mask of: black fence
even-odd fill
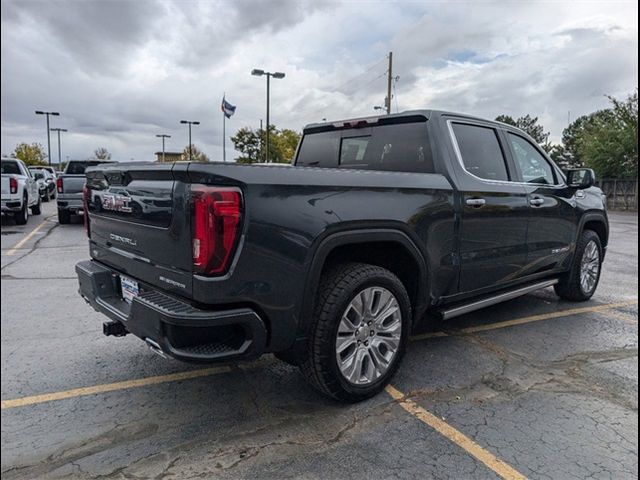
[[[638,210],[638,180],[620,179],[604,179],[597,181],[597,185],[603,190],[607,197],[608,208],[614,210]]]

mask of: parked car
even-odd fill
[[[412,328],[429,313],[447,321],[454,317],[553,285],[558,295],[571,301],[587,301],[596,291],[608,242],[608,221],[601,191],[595,187],[593,171],[579,168],[564,175],[532,138],[514,127],[465,115],[430,110],[310,125],[305,128],[292,167],[214,163],[110,164],[87,170],[88,233],[91,259],[76,264],[80,294],[97,310],[111,319],[102,325],[105,335],[138,335],[157,353],[190,362],[209,362],[256,357],[268,351],[300,368],[304,376],[322,393],[343,401],[358,401],[376,394],[388,383],[403,357]],[[133,211],[132,204],[151,197],[162,212]]]
[[[99,160],[72,160],[67,163],[64,173],[60,175],[56,178],[58,218],[60,224],[68,224],[71,220],[71,215],[81,213],[83,204],[82,199],[82,193],[85,182],[85,171],[88,166],[94,166],[103,163],[110,163],[109,161]]]
[[[43,202],[47,202],[52,199],[56,199],[56,183],[54,175],[51,174],[50,171],[44,168],[29,167],[29,169],[36,180],[38,184],[40,196]]]
[[[27,223],[30,209],[33,215],[40,215],[41,211],[41,199],[39,194],[37,182],[25,164],[20,159],[6,158],[1,158],[1,210],[3,214],[12,215],[17,225],[23,225]]]

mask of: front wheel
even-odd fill
[[[602,254],[603,250],[599,236],[594,232],[590,230],[585,230],[578,241],[574,261],[570,271],[564,274],[559,283],[555,285],[555,291],[561,298],[573,301],[585,301],[590,299],[595,292],[600,278],[602,263]]]
[[[357,402],[375,395],[387,385],[400,364],[405,351],[411,324],[411,304],[404,285],[392,272],[377,266],[359,263],[347,263],[339,266],[323,276],[317,298],[313,321],[306,350],[300,363],[300,369],[310,383],[323,393],[342,401]]]

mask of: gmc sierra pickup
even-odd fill
[[[90,259],[76,264],[80,293],[94,308],[111,319],[103,324],[104,334],[120,336],[132,333],[142,339],[157,353],[193,363],[256,357],[267,352],[299,367],[306,378],[321,392],[343,401],[359,401],[380,391],[398,368],[413,326],[429,313],[444,320],[552,285],[560,297],[576,301],[588,300],[596,290],[608,240],[608,222],[601,190],[593,186],[594,173],[584,168],[563,173],[528,135],[510,126],[465,115],[427,110],[385,116],[308,125],[304,131],[292,166],[209,163],[135,163],[106,165],[88,169],[85,196]]]
[[[83,201],[82,200],[82,193],[85,182],[85,170],[90,166],[95,166],[104,163],[111,163],[110,161],[104,160],[71,160],[67,164],[63,173],[56,178],[58,219],[60,224],[66,224],[70,223],[72,214],[78,214],[82,212]]]

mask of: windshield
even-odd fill
[[[4,174],[12,174],[21,175],[21,173],[18,165],[17,162],[13,161],[2,161],[1,164],[1,173]]]

